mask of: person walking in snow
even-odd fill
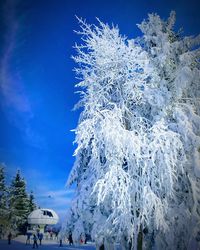
[[[37,247],[38,249],[37,237],[35,233],[33,235],[33,248]]]
[[[29,244],[30,244],[31,233],[27,232],[27,234],[26,245]]]
[[[43,234],[44,233],[40,233],[38,239],[39,237],[40,246],[42,244]]]
[[[73,245],[73,240],[71,230],[69,233],[68,242],[69,240],[69,245]]]
[[[12,236],[11,232],[9,232],[8,237],[8,244],[11,244],[11,240]]]
[[[62,238],[60,238],[59,243],[59,247],[62,247],[63,246],[62,242]]]

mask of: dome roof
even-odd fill
[[[59,219],[58,215],[53,210],[49,209],[37,209],[35,210],[29,214],[28,218],[28,222],[29,224],[42,225],[52,225],[57,224],[57,223]]]

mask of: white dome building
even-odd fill
[[[28,224],[33,225],[54,225],[58,223],[59,219],[59,218],[55,211],[54,211],[50,209],[37,209],[30,213],[30,215],[28,217]]]

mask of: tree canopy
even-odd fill
[[[73,57],[78,66],[75,70],[81,80],[77,87],[81,88],[80,94],[81,98],[76,107],[83,107],[77,128],[75,130],[77,147],[74,154],[76,159],[68,180],[68,184],[77,183],[77,192],[70,213],[70,218],[67,222],[76,237],[82,233],[89,233],[99,245],[120,242],[127,250],[131,244],[132,249],[138,249],[138,238],[141,233],[143,237],[142,243],[144,248],[149,249],[153,247],[157,249],[187,249],[192,244],[199,244],[200,225],[199,221],[200,211],[198,204],[200,193],[200,168],[199,164],[200,150],[199,75],[200,36],[194,37],[185,37],[179,32],[174,32],[175,15],[172,11],[167,21],[163,21],[157,14],[151,14],[138,26],[143,33],[141,37],[130,40],[120,35],[118,27],[110,26],[99,21],[99,26],[89,25],[80,18],[81,31],[76,32],[81,35],[83,44],[75,46],[78,55]]]
[[[27,228],[27,218],[30,213],[36,208],[36,204],[35,204],[33,192],[28,195],[26,188],[26,181],[21,175],[19,169],[16,174],[13,178],[11,182],[10,186],[6,186],[5,165],[0,166],[0,237],[5,236],[7,232],[12,230],[13,234],[21,233],[25,233]]]

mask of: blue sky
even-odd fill
[[[73,190],[66,189],[65,184],[70,170],[74,163],[73,152],[75,147],[73,145],[74,135],[70,130],[76,128],[80,111],[71,111],[79,96],[75,94],[74,86],[77,81],[73,72],[74,64],[70,56],[76,53],[72,48],[75,42],[80,43],[80,38],[73,31],[79,29],[75,15],[85,18],[90,23],[96,23],[95,16],[105,22],[117,24],[122,34],[132,38],[136,37],[141,34],[136,25],[146,18],[148,13],[156,12],[163,18],[167,18],[171,10],[175,10],[177,14],[176,28],[184,27],[184,35],[197,35],[200,31],[200,24],[199,5],[197,0],[184,1],[164,0],[71,0],[42,0],[38,1],[28,0],[1,0],[0,5],[0,26],[1,30],[0,47],[0,113],[1,117],[0,130],[0,162],[5,163],[8,180],[20,169],[27,182],[28,191],[33,190],[39,206],[52,208],[63,217],[73,195]]]

